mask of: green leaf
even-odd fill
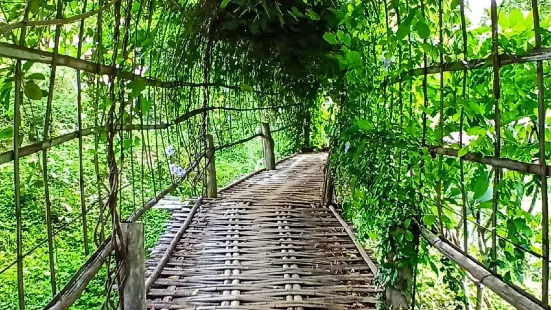
[[[372,130],[373,128],[373,122],[370,120],[359,120],[355,122],[358,127],[366,132],[368,132]]]
[[[488,188],[480,198],[478,199],[481,204],[489,201],[492,200],[493,196],[493,192],[492,189]]]
[[[489,186],[489,180],[488,173],[486,169],[478,169],[478,174],[476,175],[474,180],[472,184],[472,190],[474,193],[474,199],[478,199],[484,195],[487,191]]]
[[[13,127],[9,126],[11,127],[7,127],[1,130],[0,131],[0,140],[12,139],[13,137]]]
[[[34,14],[38,13],[39,10],[41,5],[42,0],[30,0],[29,5],[29,9],[32,14]]]
[[[127,86],[128,88],[132,90],[131,96],[134,97],[138,97],[141,93],[145,89],[147,85],[146,81],[142,78],[138,78],[135,80],[130,82]]]
[[[27,75],[27,79],[32,80],[45,80],[45,76],[43,74],[39,73],[34,73],[32,74],[28,76]]]
[[[356,51],[348,51],[346,55],[347,61],[348,59],[349,64],[352,64],[358,67],[360,67],[363,65],[363,61],[362,57],[360,53]]]
[[[466,154],[468,153],[469,149],[469,148],[470,147],[466,146],[462,148],[458,151],[458,156],[461,157],[462,157]]]
[[[333,45],[339,44],[338,43],[336,39],[336,35],[331,33],[325,33],[323,36],[324,40]]]
[[[337,39],[340,41],[345,43],[345,45],[350,46],[351,42],[351,38],[349,34],[346,33],[341,30],[340,29],[337,33]]]
[[[252,25],[251,23],[250,29],[251,33],[255,34],[258,33],[259,29],[259,23],[255,22]]]
[[[253,90],[254,89],[250,86],[244,83],[242,83],[240,87],[242,91],[252,92]]]
[[[413,14],[411,15],[400,23],[400,26],[398,26],[398,31],[396,31],[396,38],[397,40],[401,40],[407,36],[411,29],[411,22],[413,19],[414,14],[413,16]]]
[[[304,17],[304,14],[298,10],[294,5],[292,8],[292,15],[298,17]]]
[[[149,110],[150,110],[152,105],[150,101],[144,98],[141,101],[141,111],[142,115],[143,115],[147,114]]]
[[[318,14],[312,10],[308,10],[305,15],[311,19],[312,20],[316,21],[320,20],[320,18]]]
[[[223,0],[221,4],[220,5],[221,8],[225,8],[228,4],[230,1],[231,0]]]
[[[427,24],[423,21],[419,21],[415,26],[417,32],[421,39],[422,38],[424,40],[428,39],[430,36],[430,29]]]
[[[413,241],[413,235],[409,230],[405,230],[405,235],[404,233],[406,240],[411,241]]]
[[[42,91],[37,84],[32,81],[30,81],[25,84],[24,91],[25,95],[30,99],[35,100],[39,100],[41,99],[43,94]]]
[[[432,226],[436,221],[437,217],[434,215],[425,215],[423,218],[423,223],[428,227]]]

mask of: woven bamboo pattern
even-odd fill
[[[326,154],[299,154],[279,164],[276,170],[264,171],[220,192],[217,199],[205,199],[197,210],[160,275],[148,290],[148,309],[374,309],[378,290],[372,283],[374,273],[334,213],[330,209],[319,204]],[[146,275],[150,275],[190,213],[192,203],[182,203],[181,208],[174,210],[173,220],[148,261]]]

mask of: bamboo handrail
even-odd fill
[[[480,163],[523,173],[528,173],[538,175],[543,175],[541,165],[537,164],[528,163],[510,159],[487,156],[477,153],[469,152],[460,157],[458,149],[429,145],[431,146],[427,146],[431,154],[439,154],[450,157],[460,158],[468,161]],[[551,171],[551,166],[547,166],[547,176]]]
[[[522,310],[544,310],[546,309],[530,298],[522,294],[516,289],[499,278],[464,254],[447,243],[425,228],[421,228],[421,234],[432,246],[449,259],[453,261],[463,269],[471,274],[472,277],[491,290],[517,309]]]
[[[438,65],[432,65],[432,66],[416,68],[405,72],[403,76],[418,76],[426,74],[439,74],[441,69],[445,72],[452,72],[466,70],[464,69],[470,70],[479,69],[487,66],[491,66],[493,58],[490,55],[488,58],[482,59],[478,59],[467,61],[460,61],[445,63],[442,66]],[[541,61],[551,59],[551,48],[538,48],[540,49],[535,49],[523,55],[513,55],[503,54],[499,55],[500,66]],[[399,78],[394,82],[399,82]]]
[[[115,125],[115,128],[120,129],[123,131],[146,130],[157,130],[166,129],[171,126],[176,125],[189,119],[206,111],[220,110],[237,111],[252,111],[273,109],[286,108],[297,106],[301,104],[293,104],[291,105],[287,105],[270,107],[248,108],[215,107],[201,108],[189,111],[181,115],[173,122],[161,124],[156,124],[142,125],[138,124],[126,125]],[[28,156],[49,148],[68,142],[79,137],[79,135],[82,137],[91,135],[104,133],[108,131],[108,126],[99,126],[95,127],[83,129],[80,135],[78,130],[59,136],[35,143],[19,148],[19,158]],[[13,161],[14,157],[14,151],[10,150],[2,153],[0,153],[0,165]]]

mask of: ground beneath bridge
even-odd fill
[[[337,217],[329,208],[320,206],[321,188],[326,154],[299,154],[279,164],[276,170],[261,172],[232,187],[221,192],[218,199],[204,201],[196,213],[160,276],[151,287],[148,293],[148,309],[314,309],[374,309],[377,289],[372,285],[373,273],[370,267]],[[152,254],[148,267],[149,273],[155,267],[189,213],[189,206],[174,200],[167,204],[174,209],[173,222]]]

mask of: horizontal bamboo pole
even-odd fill
[[[116,125],[115,128],[125,131],[142,130],[160,130],[169,128],[171,126],[176,125],[189,119],[194,116],[204,113],[206,111],[218,110],[239,111],[250,111],[274,109],[287,108],[300,105],[298,104],[291,105],[277,106],[271,107],[249,108],[214,107],[202,108],[193,110],[183,114],[177,118],[174,122],[162,124],[158,124],[142,125],[138,124],[126,125]],[[79,136],[79,131],[75,131],[43,141],[40,141],[23,147],[19,149],[19,158],[28,156],[49,148],[65,143],[78,138]],[[82,130],[82,137],[91,135],[104,133],[108,131],[108,126],[99,126]],[[12,150],[0,153],[0,165],[13,161],[14,157],[14,152]]]
[[[262,136],[262,135],[258,133],[254,135],[237,141],[223,145],[219,146],[214,149],[215,152],[220,151],[224,149],[232,147],[236,145],[242,144],[254,139],[254,138]]]
[[[200,197],[195,203],[193,207],[187,216],[187,218],[171,241],[169,246],[156,266],[154,270],[146,280],[145,282],[145,286],[146,292],[151,286],[158,278],[170,259],[173,252],[178,244],[184,233],[189,226],[197,210],[202,203],[202,197]]]
[[[471,275],[475,279],[487,287],[517,309],[522,310],[544,310],[546,309],[530,298],[522,294],[516,289],[497,277],[473,260],[439,238],[434,234],[425,228],[421,228],[421,234],[430,244],[445,256],[456,263],[460,267]]]
[[[91,17],[100,13],[108,9],[113,5],[115,1],[113,0],[101,7],[95,10],[84,13],[66,18],[46,20],[31,20],[23,21],[10,24],[0,27],[0,36],[4,36],[8,32],[12,30],[24,27],[41,27],[57,25],[64,25],[79,21]]]
[[[468,161],[475,162],[519,172],[540,175],[542,175],[542,169],[541,165],[529,163],[503,158],[490,157],[475,153],[469,152],[464,155],[461,158]],[[459,149],[447,148],[436,146],[427,146],[431,155],[440,154],[446,156],[459,158]],[[551,171],[551,166],[547,166],[547,176]]]
[[[444,72],[448,72],[461,71],[466,69],[470,70],[479,69],[487,66],[491,66],[493,58],[490,55],[488,58],[484,59],[471,60],[467,62],[460,61],[448,63],[444,63],[441,67],[440,65],[435,65],[424,68],[416,68],[406,72],[404,76],[418,76],[426,74],[439,74],[442,66]],[[500,64],[501,66],[506,65],[517,64],[547,60],[551,60],[551,48],[543,48],[539,49],[535,49],[521,56],[503,54],[499,56]]]
[[[29,48],[22,47],[12,44],[0,42],[0,56],[12,59],[30,61],[42,63],[50,65],[63,66],[95,74],[104,75],[110,75],[114,72],[115,76],[121,79],[132,81],[139,79],[143,80],[149,86],[165,88],[188,87],[223,87],[236,90],[241,90],[241,86],[234,86],[215,83],[195,83],[183,81],[162,81],[157,79],[142,77],[127,71],[96,63],[91,62],[65,55],[57,55],[54,61],[53,53]]]

